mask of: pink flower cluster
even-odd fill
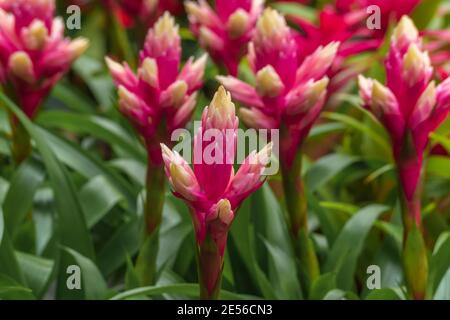
[[[209,53],[216,63],[225,66],[229,74],[233,75],[237,75],[239,63],[241,59],[246,53],[248,43],[251,39],[256,21],[263,10],[263,0],[215,0],[215,12],[205,0],[199,0],[198,2],[190,1],[186,2],[186,8],[191,26],[191,30],[198,39],[200,43]]]
[[[444,121],[450,110],[450,78],[438,85],[432,80],[433,70],[428,53],[423,50],[422,40],[414,24],[408,17],[404,16],[394,31],[389,52],[385,64],[387,80],[385,86],[377,81],[360,76],[359,81],[361,97],[366,105],[384,125],[390,134],[393,145],[393,151],[398,168],[403,191],[407,201],[412,203],[418,189],[422,166],[424,153],[429,141],[429,135],[434,130]],[[413,211],[416,220],[420,225],[420,206]]]
[[[30,118],[34,116],[44,97],[46,97],[56,82],[69,70],[71,63],[75,60],[86,50],[88,43],[87,39],[79,38],[72,41],[64,37],[64,21],[60,18],[54,18],[55,10],[54,0],[0,0],[0,81],[9,85],[12,89],[12,93],[23,110]]]
[[[288,27],[284,18],[277,12],[268,7],[258,21],[255,33],[249,48],[248,60],[255,75],[256,83],[255,87],[231,76],[226,77],[218,76],[219,80],[232,94],[235,99],[243,104],[246,108],[241,109],[241,117],[247,126],[258,129],[263,128],[269,129],[280,128],[287,130],[286,139],[282,139],[280,155],[285,165],[290,166],[300,145],[309,132],[311,127],[323,108],[327,93],[327,87],[329,80],[326,74],[332,64],[340,44],[334,42],[319,48],[303,59],[299,59],[298,43],[296,39],[296,34]]]
[[[175,195],[188,203],[193,213],[193,218],[198,242],[202,243],[207,235],[211,235],[219,250],[220,257],[222,256],[226,245],[227,235],[235,214],[242,201],[263,184],[262,174],[269,160],[272,144],[269,144],[258,153],[254,151],[246,158],[236,174],[233,168],[235,156],[237,139],[238,119],[235,113],[235,107],[231,100],[230,94],[221,86],[209,106],[205,108],[202,118],[202,124],[197,133],[193,142],[194,158],[193,170],[184,158],[164,145],[162,145],[162,152],[165,165],[165,170]],[[209,130],[221,132],[220,138],[212,141],[207,140]],[[212,163],[205,158],[211,148],[217,150]]]
[[[156,22],[153,28],[149,30],[143,49],[140,54],[140,65],[136,76],[126,63],[122,65],[107,58],[107,63],[114,80],[119,89],[119,100],[120,110],[129,118],[145,141],[152,161],[156,163],[162,162],[159,146],[161,142],[169,143],[171,133],[176,129],[184,126],[189,120],[196,104],[196,92],[202,85],[204,69],[207,59],[206,54],[196,61],[191,57],[179,72],[181,57],[181,42],[177,27],[171,15],[167,12]]]

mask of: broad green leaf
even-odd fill
[[[38,123],[46,127],[65,129],[77,133],[90,135],[108,142],[109,143],[114,146],[118,146],[135,158],[144,161],[146,160],[146,155],[142,145],[126,131],[116,123],[108,119],[104,118],[98,116],[59,111],[48,111],[40,114],[37,119]]]
[[[412,13],[412,17],[416,26],[421,30],[425,29],[433,18],[435,18],[440,5],[443,0],[424,0],[419,2],[415,9]]]
[[[448,271],[450,267],[450,232],[445,232],[440,236],[436,242],[433,254],[430,259],[430,266],[428,284],[428,290],[429,296],[435,293],[439,285],[439,283],[443,281],[445,275]]]
[[[45,173],[41,166],[35,159],[31,158],[20,165],[20,166],[16,171],[11,181],[8,192],[4,200],[3,207],[6,229],[13,238],[17,228],[20,224],[27,214],[31,212],[33,202],[33,198],[37,189],[44,179]]]
[[[383,288],[381,289],[377,289],[373,290],[367,295],[366,300],[402,300],[402,299],[395,290],[388,288]]]
[[[338,287],[344,290],[348,290],[352,289],[354,275],[358,258],[364,247],[364,241],[377,218],[384,212],[390,208],[382,205],[370,205],[363,208],[349,220],[339,234],[339,235],[332,247],[324,268],[326,272],[335,272]]]
[[[448,268],[446,273],[442,279],[439,285],[433,298],[435,300],[444,300],[449,301],[450,299],[450,268]]]
[[[450,178],[450,158],[442,156],[432,156],[428,159],[427,164],[427,172],[428,174],[446,178]]]
[[[23,271],[26,281],[29,286],[32,290],[35,296],[41,298],[49,286],[52,274],[54,263],[52,260],[21,252],[16,252],[18,263]]]
[[[0,273],[11,278],[15,281],[21,284],[26,284],[25,279],[20,268],[16,257],[14,253],[13,247],[9,237],[8,232],[5,227],[2,209],[0,207],[0,269]]]
[[[103,176],[96,176],[83,186],[79,195],[81,205],[82,205],[88,227],[91,228],[97,223],[117,204],[123,199],[123,195],[110,183],[108,179]]]
[[[104,299],[108,294],[108,288],[106,283],[102,275],[95,264],[88,258],[75,251],[67,247],[63,249],[64,253],[69,254],[73,259],[75,263],[81,270],[81,290],[69,290],[72,291],[81,291],[84,299],[91,300]]]
[[[3,274],[0,274],[0,300],[34,300],[35,298],[32,293],[32,289],[24,287],[13,279]]]
[[[325,273],[315,280],[312,285],[311,288],[309,295],[309,299],[314,300],[322,300],[327,294],[329,292],[336,288],[336,274],[334,273]]]
[[[1,92],[0,99],[4,104],[19,120],[35,142],[37,149],[39,150],[48,173],[55,197],[58,219],[58,239],[60,244],[73,249],[89,258],[94,258],[94,250],[81,207],[73,183],[70,179],[66,168],[59,163],[51,148],[47,143],[42,129],[34,125],[27,117],[12,101]],[[65,270],[66,266],[62,260],[60,266],[61,270]],[[58,284],[60,288],[63,284],[60,282]]]
[[[341,172],[341,171],[354,163],[360,159],[354,157],[342,154],[332,154],[323,157],[311,166],[305,175],[305,182],[309,191],[312,192],[320,188],[335,176]]]
[[[198,297],[199,293],[199,288],[197,284],[181,283],[183,284],[178,284],[163,286],[155,286],[145,287],[134,289],[120,293],[112,297],[111,300],[118,300],[133,299],[133,298],[145,295],[146,296],[152,296],[164,294],[168,294],[183,295],[194,297]],[[239,300],[254,299],[258,297],[236,294],[225,290],[221,290],[220,299],[227,300]]]
[[[291,15],[295,17],[303,19],[310,22],[315,22],[317,19],[317,14],[315,9],[309,6],[298,4],[300,3],[284,2],[279,2],[271,4],[271,6],[278,11],[286,15]]]

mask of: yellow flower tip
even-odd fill
[[[288,32],[288,27],[284,17],[279,13],[275,10],[270,8],[266,8],[257,23],[257,29],[260,34],[264,37],[269,39],[281,36],[287,32]]]
[[[265,147],[258,152],[257,157],[258,161],[260,165],[266,165],[270,162],[270,158],[272,154],[273,144],[273,142],[269,142]]]
[[[313,83],[311,87],[310,88],[310,93],[315,96],[319,96],[326,91],[327,87],[329,83],[329,78],[327,77],[325,77]]]
[[[228,225],[233,221],[234,217],[234,215],[231,209],[231,205],[228,199],[221,199],[217,204],[217,211],[219,219],[225,224]]]
[[[28,49],[34,50],[41,49],[45,46],[48,38],[48,30],[44,23],[40,20],[34,20],[29,27],[25,29],[24,34],[24,40]]]
[[[156,88],[158,85],[159,80],[158,79],[158,68],[156,60],[152,58],[146,57],[142,63],[141,67],[138,72],[141,79],[152,87]]]
[[[169,169],[172,184],[175,191],[180,193],[184,195],[187,195],[187,189],[192,183],[192,178],[188,172],[187,172],[183,166],[172,162]]]
[[[179,28],[177,24],[176,26],[175,20],[170,14],[169,12],[165,12],[158,20],[155,24],[154,27],[154,33],[156,37],[160,38],[164,38],[168,40],[169,42],[174,40],[178,38],[179,33],[178,32]]]
[[[200,9],[198,5],[195,2],[191,1],[186,1],[185,4],[185,9],[188,15],[191,15],[195,17],[198,17],[200,13]]]
[[[119,100],[121,107],[125,108],[126,109],[131,109],[136,108],[138,104],[136,96],[123,86],[119,86],[118,91]]]
[[[162,153],[163,158],[171,159],[173,158],[173,154],[172,150],[169,150],[171,149],[167,147],[164,143],[160,143],[160,145]]]
[[[419,37],[419,33],[414,23],[408,16],[404,15],[400,20],[393,32],[393,38],[394,42],[404,44],[410,42],[416,41]]]
[[[172,102],[174,106],[179,106],[183,101],[185,97],[188,90],[188,86],[186,82],[182,80],[178,80],[172,84],[169,89],[170,91]]]
[[[424,74],[431,66],[430,56],[429,58],[428,52],[422,52],[417,45],[413,43],[409,47],[403,59],[403,66],[404,76],[405,80],[409,82],[410,86],[414,84],[422,78]]]
[[[71,54],[71,59],[74,60],[81,56],[88,48],[89,46],[89,40],[85,38],[81,37],[70,42],[69,46],[70,56]]]
[[[220,86],[214,96],[212,100],[208,109],[209,116],[213,118],[218,117],[225,121],[234,118],[235,114],[235,106],[231,99],[231,93],[227,92],[224,86]]]
[[[422,94],[417,104],[420,108],[424,107],[428,105],[430,106],[434,106],[436,102],[437,97],[436,94],[436,86],[434,81],[430,82],[430,83]]]
[[[275,69],[270,65],[268,65],[259,71],[256,76],[256,86],[259,93],[263,96],[268,96],[272,97],[276,96],[282,92],[284,85]]]
[[[22,51],[20,51],[11,55],[9,59],[9,67],[12,73],[17,77],[29,83],[35,82],[35,79],[33,67],[33,63],[27,53]]]
[[[199,76],[203,77],[203,75],[208,59],[208,54],[206,53],[204,54],[192,64],[192,67],[193,71],[198,73],[199,75]]]
[[[122,65],[108,57],[105,57],[105,61],[108,68],[112,74],[117,74],[115,75],[122,73],[124,69]]]
[[[329,61],[333,60],[337,53],[340,45],[340,42],[331,42],[320,50],[320,55],[324,61]]]
[[[238,9],[230,16],[228,21],[227,23],[227,27],[229,34],[232,38],[238,38],[243,35],[247,31],[249,24],[249,15],[246,11],[242,9]]]

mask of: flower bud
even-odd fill
[[[68,47],[69,49],[70,58],[72,61],[77,59],[79,57],[86,51],[89,46],[89,40],[85,38],[79,38],[75,39],[69,43]]]
[[[164,107],[170,106],[179,107],[183,101],[187,93],[188,87],[188,86],[185,81],[181,80],[177,80],[172,84],[163,92],[162,92],[160,100],[161,105]]]
[[[258,92],[261,96],[265,96],[274,97],[280,94],[284,89],[284,85],[275,69],[270,65],[268,65],[259,71],[256,76],[256,87]]]
[[[120,107],[126,110],[130,110],[139,108],[140,103],[138,97],[123,86],[119,86],[118,91],[119,101]]]
[[[203,120],[206,121],[205,129],[214,128],[219,130],[233,128],[236,121],[235,110],[235,105],[231,100],[231,96],[229,92],[227,92],[223,86],[220,86],[218,90],[215,94],[209,106],[205,111],[206,113],[206,118]]]
[[[174,163],[170,163],[170,174],[172,187],[174,188],[174,191],[180,193],[184,197],[189,200],[193,200],[195,198],[191,191],[192,187],[195,185],[195,181],[192,176],[182,165]]]
[[[285,20],[283,16],[275,10],[268,8],[266,8],[257,23],[257,29],[256,38],[262,41],[275,46],[281,44],[283,40],[289,32],[289,29]]]
[[[429,78],[432,72],[431,62],[427,52],[421,52],[416,44],[411,44],[408,49],[408,50],[403,59],[403,78],[408,84],[411,87],[421,81],[428,81]]]
[[[395,46],[401,51],[406,50],[411,43],[415,43],[419,41],[419,34],[417,29],[412,21],[408,16],[404,15],[394,30],[392,38],[393,44]]]
[[[139,70],[139,78],[141,79],[149,85],[154,88],[156,88],[159,86],[158,73],[158,67],[155,59],[147,57],[143,61],[140,69]]]
[[[227,29],[229,34],[231,38],[238,38],[243,35],[247,31],[249,24],[249,15],[246,11],[242,9],[238,9],[230,16],[228,21],[227,24]]]
[[[31,50],[35,50],[42,49],[45,45],[47,41],[48,35],[48,30],[44,23],[39,20],[35,20],[28,28],[24,28],[22,32],[24,42],[27,48]]]
[[[374,80],[372,90],[372,105],[373,111],[375,115],[379,116],[383,114],[397,114],[400,112],[397,100],[389,88],[386,87],[376,80]]]
[[[30,57],[27,53],[22,51],[18,51],[10,56],[9,61],[9,67],[12,73],[17,77],[26,82],[31,84],[35,82],[35,77],[33,67],[33,63]]]
[[[216,210],[219,218],[224,224],[229,225],[230,225],[234,218],[234,214],[232,210],[231,209],[231,205],[228,199],[222,199],[217,203],[217,207]]]
[[[411,115],[410,120],[410,125],[413,129],[415,128],[431,116],[437,100],[436,93],[436,87],[434,82],[431,82],[422,94],[419,99]]]

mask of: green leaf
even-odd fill
[[[309,295],[309,299],[314,300],[322,300],[327,294],[327,293],[336,288],[336,274],[334,273],[325,273],[315,280],[312,285],[311,288]]]
[[[94,250],[92,242],[76,192],[73,183],[70,179],[66,168],[59,163],[51,148],[47,143],[43,130],[33,124],[21,110],[7,97],[2,93],[0,93],[0,99],[4,104],[19,120],[35,142],[37,149],[39,150],[48,173],[54,193],[58,217],[58,228],[57,233],[60,244],[74,249],[89,258],[94,258]],[[62,262],[60,266],[64,271],[66,266]]]
[[[314,22],[317,20],[317,16],[316,9],[313,8],[309,6],[303,5],[297,3],[287,2],[277,2],[277,3],[270,4],[273,8],[282,13],[287,15],[291,15],[308,21],[310,22]]]
[[[332,247],[324,268],[326,272],[335,272],[338,287],[344,290],[348,290],[352,289],[354,275],[358,258],[363,249],[365,240],[376,219],[384,212],[390,208],[382,205],[370,205],[363,208],[357,213],[346,223]]]
[[[373,130],[370,126],[368,126],[354,118],[347,115],[341,113],[331,112],[323,112],[323,117],[329,120],[337,121],[346,124],[348,127],[360,132],[361,133],[366,135],[379,145],[386,154],[389,155],[391,154],[391,148],[389,142],[385,136],[380,135],[377,131]]]
[[[430,267],[428,285],[428,295],[430,296],[435,293],[439,285],[439,283],[443,281],[445,275],[448,271],[450,267],[450,232],[442,233],[436,242],[433,254],[430,260]]]
[[[450,269],[449,267],[446,273],[440,283],[433,298],[435,300],[444,300],[449,301],[450,299]]]
[[[411,15],[418,29],[421,30],[425,29],[435,16],[443,0],[423,0],[425,1],[420,1]]]
[[[16,257],[7,231],[5,227],[2,209],[0,207],[0,269],[0,273],[5,275],[11,278],[15,281],[21,284],[25,284],[25,279],[20,268]]]
[[[24,287],[18,283],[13,279],[3,274],[0,274],[0,300],[4,299],[5,300],[34,300],[35,298],[32,293],[31,289]]]
[[[305,182],[309,191],[312,192],[320,188],[330,180],[344,169],[360,159],[350,156],[341,154],[332,154],[323,157],[318,161],[311,166],[305,175]]]
[[[450,178],[450,158],[442,156],[432,156],[428,159],[427,164],[427,173],[431,175],[434,175],[439,177]]]
[[[26,253],[16,252],[17,259],[20,266],[23,271],[26,281],[29,286],[32,290],[35,296],[41,298],[44,294],[48,287],[50,283],[51,278],[54,265],[54,261]]]
[[[33,198],[39,186],[44,179],[45,174],[40,164],[35,159],[31,158],[22,163],[15,173],[11,181],[8,192],[4,200],[3,207],[6,229],[13,238],[17,228],[25,217],[31,210],[33,202]]]
[[[104,299],[108,294],[108,288],[106,283],[102,275],[95,264],[88,258],[73,250],[66,247],[62,250],[73,258],[75,264],[79,266],[81,270],[81,292],[84,299],[91,300]],[[69,290],[72,291],[79,291],[77,290]]]
[[[366,300],[402,300],[402,299],[396,291],[390,288],[383,288],[381,289],[377,289],[373,290],[367,295]]]
[[[118,146],[128,153],[131,156],[142,161],[146,161],[146,155],[145,151],[135,138],[116,123],[110,120],[98,116],[90,115],[59,111],[51,111],[47,112],[44,112],[39,115],[36,122],[46,127],[65,129],[75,133],[83,134],[87,134],[103,140],[109,143],[113,146]]]
[[[81,205],[82,205],[85,215],[88,227],[91,228],[97,223],[117,204],[123,199],[123,195],[112,185],[108,179],[103,176],[97,176],[92,179],[82,187],[79,196]]]
[[[197,284],[181,283],[183,284],[178,284],[163,286],[153,286],[145,287],[134,289],[120,293],[112,297],[111,300],[120,300],[131,299],[142,296],[152,296],[165,294],[184,295],[194,297],[198,297],[199,293],[199,288]],[[236,300],[257,299],[257,297],[250,296],[237,294],[221,289],[220,298],[226,300]]]

